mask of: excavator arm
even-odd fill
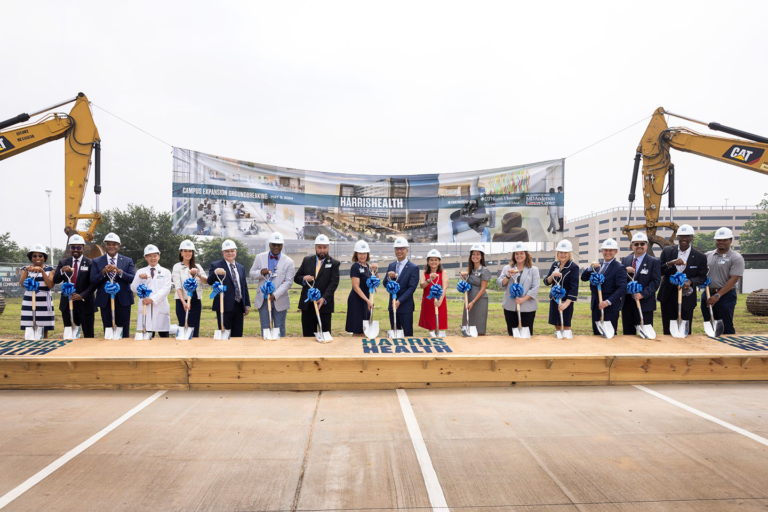
[[[675,206],[674,185],[675,172],[670,153],[670,149],[687,152],[768,175],[768,138],[766,138],[716,123],[706,123],[668,112],[659,107],[654,113],[637,149],[629,198],[629,210],[627,222],[622,231],[631,240],[632,230],[646,230],[650,244],[656,244],[663,248],[673,243],[678,226],[674,221],[672,212]],[[684,127],[668,127],[664,115],[670,115],[705,125],[714,130],[722,131],[748,140],[727,138],[701,134]],[[645,217],[645,224],[632,224],[632,209],[635,198],[635,192],[641,158],[642,160],[642,188]],[[662,196],[668,194],[670,221],[660,222],[659,218]],[[673,231],[669,239],[656,234],[658,228],[668,228]]]
[[[98,201],[101,190],[100,181],[100,137],[92,116],[88,99],[82,92],[77,97],[31,114],[21,114],[0,124],[0,139],[0,161],[53,141],[65,138],[65,232],[69,237],[78,232],[90,243],[94,238],[94,232],[101,220]],[[96,196],[96,211],[92,213],[81,213],[81,209],[88,181],[92,154],[95,154],[96,181],[94,189]],[[49,113],[35,123],[17,126],[7,131],[6,128],[28,121],[31,117],[54,109],[71,102],[75,103],[69,114],[57,113]],[[77,231],[78,221],[91,219],[88,231]],[[89,248],[100,252],[94,245]]]

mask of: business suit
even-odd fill
[[[413,295],[419,283],[419,269],[417,265],[408,260],[406,260],[401,272],[396,279],[400,286],[400,291],[395,295],[399,303],[397,310],[397,328],[402,329],[405,336],[413,336],[413,313],[415,309]],[[396,272],[398,262],[394,261],[388,265],[387,274],[382,282],[385,290],[389,280],[389,272]],[[388,304],[390,324],[393,330],[395,328],[391,295]]]
[[[317,255],[311,255],[304,258],[294,277],[294,282],[302,287],[300,298],[298,306],[302,313],[302,332],[304,337],[313,337],[318,328],[317,317],[312,301],[306,302],[309,286],[304,284],[304,276],[308,275],[315,276],[314,287],[320,291],[324,304],[319,309],[323,330],[327,332],[331,331],[332,314],[334,310],[334,295],[339,283],[339,268],[340,262],[328,255],[324,258],[316,275]]]
[[[130,259],[117,253],[115,260],[115,266],[122,271],[115,274],[114,281],[121,287],[115,298],[115,325],[123,328],[123,337],[128,337],[130,333],[130,324],[131,308],[134,301],[134,295],[130,288],[135,274],[134,262]],[[102,274],[103,269],[110,264],[112,258],[107,254],[92,260],[91,283],[97,288],[95,301],[95,305],[100,308],[103,328],[112,327],[112,320],[110,300],[111,296],[104,290],[105,285],[110,282],[107,274]]]
[[[621,311],[623,300],[626,294],[627,276],[626,268],[614,258],[602,269],[602,273],[605,277],[605,281],[601,286],[603,300],[612,303],[603,310],[604,321],[609,321],[617,331],[619,313]],[[590,284],[591,294],[592,323],[593,333],[596,335],[600,334],[595,323],[601,319],[601,311],[599,308],[599,299],[597,286]],[[591,276],[595,271],[591,266],[583,272],[581,277],[582,281],[589,281]]]
[[[81,296],[83,300],[73,301],[73,314],[75,325],[81,326],[84,338],[94,338],[94,322],[95,312],[94,297],[95,287],[91,282],[92,260],[81,255],[78,266],[76,279],[73,283],[75,287],[75,292]],[[74,259],[70,256],[59,261],[53,277],[54,284],[65,282],[67,277],[60,270],[66,266],[73,267]],[[69,298],[62,295],[59,308],[62,314],[63,323],[67,327],[71,327],[69,308]]]
[[[275,290],[273,294],[275,298],[272,304],[272,313],[274,325],[279,328],[281,337],[286,335],[285,327],[287,312],[290,306],[290,301],[288,292],[292,284],[292,279],[294,275],[294,261],[286,255],[281,252],[273,271],[275,275],[272,280]],[[261,269],[269,269],[271,251],[267,251],[257,255],[250,270],[250,278],[255,280],[259,288],[266,283],[269,277],[261,274]],[[261,329],[269,329],[269,313],[267,304],[262,293],[258,291],[254,299],[254,306],[259,312]]]
[[[212,262],[210,267],[207,280],[208,284],[212,285],[218,281],[218,277],[215,272],[218,269],[224,269],[226,273],[223,282],[227,291],[217,294],[212,303],[212,309],[216,312],[217,320],[217,327],[223,323],[223,328],[230,331],[230,337],[242,337],[243,333],[245,310],[251,306],[244,266],[235,261],[231,264],[224,259]],[[236,300],[235,278],[232,273],[230,265],[234,266],[238,275],[237,281],[240,292],[240,300]],[[222,322],[220,310],[220,302],[223,296],[224,313]]]
[[[660,262],[662,278],[657,298],[659,302],[662,315],[663,329],[664,334],[670,335],[669,322],[677,319],[678,297],[677,299],[678,288],[670,282],[670,277],[678,271],[675,265],[670,266],[666,263],[676,260],[679,254],[679,246],[669,246],[664,248],[660,256]],[[707,259],[704,254],[690,247],[690,251],[684,271],[688,280],[690,280],[694,293],[682,297],[682,307],[681,318],[689,322],[689,330],[697,300],[696,287],[704,283],[707,275]]]
[[[640,304],[642,312],[644,324],[653,324],[653,316],[656,309],[656,299],[655,295],[661,281],[661,267],[658,259],[646,253],[635,270],[635,281],[642,285]],[[627,293],[622,310],[623,335],[636,335],[635,325],[639,325],[640,317],[635,299]],[[622,259],[622,265],[626,268],[632,266],[635,256],[631,254]]]

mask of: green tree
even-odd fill
[[[213,238],[206,241],[201,240],[196,243],[197,254],[196,257],[196,262],[202,265],[207,272],[212,262],[222,259],[221,245],[225,239],[219,238]],[[234,239],[234,241],[237,246],[237,252],[236,261],[242,264],[245,268],[246,273],[249,272],[256,255],[251,255],[247,246],[238,240]]]
[[[20,247],[18,245],[15,241],[11,240],[10,233],[8,232],[0,236],[0,262],[23,262],[27,261],[26,254],[27,251]]]
[[[758,206],[763,212],[753,214],[751,219],[744,224],[739,243],[740,252],[744,254],[755,253],[768,253],[768,199],[763,199]],[[747,268],[768,268],[768,262],[764,261],[746,262]],[[768,197],[767,193],[764,197]]]
[[[703,232],[699,232],[695,234],[692,245],[699,251],[704,252],[710,251],[716,249],[716,245],[714,239],[714,232],[708,233]]]

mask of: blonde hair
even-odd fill
[[[573,252],[571,251],[555,251],[558,253],[567,253],[568,255],[568,259],[566,262],[570,261],[574,261],[573,256]],[[561,261],[557,258],[557,254],[556,256],[556,260],[557,262]]]

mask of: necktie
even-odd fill
[[[114,280],[116,274],[113,272],[107,274],[109,276],[111,280]],[[110,265],[115,265],[115,260],[114,258],[110,258]]]
[[[241,299],[241,293],[236,272],[233,264],[230,264],[231,276],[234,284],[235,294],[235,301],[240,303]]]
[[[636,269],[637,262],[637,258],[636,257],[633,259],[633,263],[632,265],[633,269]]]
[[[151,269],[151,279],[154,279],[155,269],[153,266]]]
[[[78,267],[78,259],[74,260],[74,264],[72,278],[72,282],[75,283],[76,283],[77,279]]]
[[[318,258],[316,265],[316,270],[315,277],[317,277],[319,273],[320,269],[322,265],[322,260],[319,260]]]

